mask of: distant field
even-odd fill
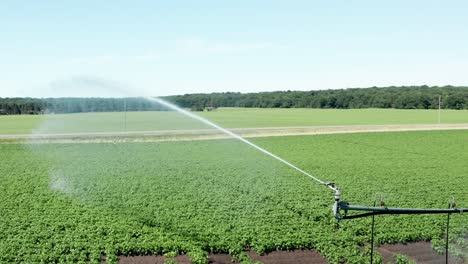
[[[438,122],[438,110],[407,110],[385,109],[353,109],[349,110],[333,109],[290,109],[222,108],[211,112],[196,112],[200,115],[222,126],[229,128],[269,127],[304,126],[358,125],[395,124],[433,124]],[[111,113],[86,113],[62,115],[28,116],[0,116],[0,134],[28,134],[34,131],[38,133],[98,132],[123,131],[139,131],[160,130],[201,129],[207,127],[199,122],[190,119],[175,112],[132,112],[126,113],[115,112]],[[442,123],[468,123],[468,110],[442,110]]]
[[[431,124],[438,122],[438,110],[411,110],[389,109],[304,109],[300,108],[296,109],[263,109],[257,108],[253,109],[241,108],[224,108],[213,112],[204,112],[202,115],[227,127],[260,127],[283,126],[318,126],[341,125],[364,125],[387,124]],[[468,110],[457,111],[453,110],[443,110],[441,115],[442,117],[442,123],[468,123]]]

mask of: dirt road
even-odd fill
[[[0,134],[0,142],[7,143],[16,142],[20,140],[26,141],[30,143],[108,143],[131,142],[149,142],[172,141],[204,140],[229,138],[230,136],[214,129],[199,129],[195,130],[168,130],[146,131],[95,132],[44,134],[32,134],[4,135]],[[461,123],[459,124],[409,124],[387,125],[359,125],[337,126],[315,126],[293,127],[272,127],[250,128],[235,128],[229,130],[245,138],[280,136],[309,135],[352,133],[377,132],[416,131],[445,130],[468,130],[468,123]]]

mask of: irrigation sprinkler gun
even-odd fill
[[[334,185],[336,184],[329,182],[331,183],[325,183],[326,186],[334,191],[334,198],[335,202],[334,202],[332,210],[335,217],[335,218],[340,219],[340,204],[339,206],[340,200],[341,192],[339,188]]]

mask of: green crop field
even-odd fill
[[[407,110],[385,109],[349,109],[345,110],[333,109],[257,109],[235,108],[222,108],[211,112],[198,112],[198,114],[223,126],[229,128],[262,127],[307,126],[354,125],[399,124],[434,124],[438,122],[438,110]],[[156,130],[206,128],[199,123],[174,112],[131,112],[127,113],[119,112],[112,113],[86,113],[62,115],[28,116],[0,116],[0,134],[28,134],[34,132],[41,133],[40,125],[45,122],[50,126],[45,129],[46,132],[64,133],[69,132],[104,132],[127,131]],[[441,116],[442,123],[468,123],[468,110],[443,110]]]
[[[0,263],[20,262],[31,263],[67,262],[72,263],[101,263],[101,256],[106,256],[109,263],[114,263],[118,255],[177,254],[188,254],[194,263],[207,263],[206,255],[212,252],[227,253],[247,263],[246,249],[261,253],[279,249],[314,248],[332,262],[364,263],[368,258],[361,248],[370,245],[370,219],[343,221],[338,225],[331,212],[333,197],[330,190],[258,151],[233,139],[181,142],[98,144],[46,144],[40,145],[0,144]],[[343,199],[357,205],[371,205],[376,193],[383,193],[389,207],[446,207],[448,199],[453,196],[457,199],[459,207],[468,207],[467,179],[468,175],[467,131],[434,131],[429,132],[368,133],[332,135],[256,138],[254,142],[326,181],[333,181],[343,189]],[[376,239],[378,243],[387,243],[429,240],[440,250],[443,242],[446,215],[420,216],[376,216]],[[468,215],[452,215],[450,238],[452,254],[467,255]],[[226,114],[244,116],[246,112],[239,110],[229,110]],[[360,110],[375,115],[379,110]],[[273,124],[294,125],[283,120]],[[237,124],[253,125],[240,119]],[[310,110],[287,110],[305,113]],[[222,110],[210,115],[223,115]],[[420,118],[421,123],[429,120]],[[360,119],[353,122],[365,122]]]

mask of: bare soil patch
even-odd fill
[[[292,263],[299,264],[326,264],[327,262],[321,255],[314,251],[310,250],[297,250],[293,251],[276,251],[263,255],[259,255],[254,252],[249,252],[247,253],[252,260],[261,262],[265,264],[288,264]],[[121,256],[118,263],[121,264],[164,264],[164,256]],[[226,254],[211,254],[209,257],[209,264],[238,264],[239,262],[234,261],[230,255]],[[177,256],[176,259],[179,264],[191,264],[190,259],[186,256]]]
[[[254,252],[249,252],[248,254],[251,258],[251,259],[255,261],[259,261],[266,264],[287,264],[291,263],[300,264],[324,264],[329,263],[321,255],[314,251],[310,250],[296,250],[294,251],[274,251],[268,254],[262,255],[258,255]]]
[[[381,255],[384,259],[384,263],[391,263],[394,259],[395,254],[402,254],[407,256],[415,261],[419,264],[434,264],[445,263],[445,254],[439,254],[433,250],[430,242],[413,242],[415,243],[399,244],[386,244],[375,248]],[[463,260],[453,258],[449,256],[449,263],[454,264],[464,264]]]
[[[395,255],[402,254],[407,256],[419,264],[434,264],[445,263],[445,254],[439,254],[433,250],[430,242],[415,242],[403,244],[386,244],[375,248],[384,259],[384,263],[393,263]],[[318,253],[312,250],[296,250],[292,251],[274,251],[263,255],[259,255],[252,251],[246,253],[252,260],[261,262],[265,264],[288,264],[292,263],[299,264],[324,264],[328,263],[325,258]],[[121,256],[118,263],[123,264],[164,264],[164,256],[156,256]],[[239,264],[239,262],[233,260],[231,256],[227,254],[211,254],[209,257],[209,264]],[[177,256],[176,259],[178,264],[192,264],[188,256]],[[449,256],[449,264],[467,264],[463,260],[455,258]]]
[[[152,255],[150,256],[123,256],[119,257],[118,262],[120,264],[164,264],[165,258],[164,256],[158,256]],[[191,264],[190,258],[187,256],[183,255],[173,258],[180,264]]]

